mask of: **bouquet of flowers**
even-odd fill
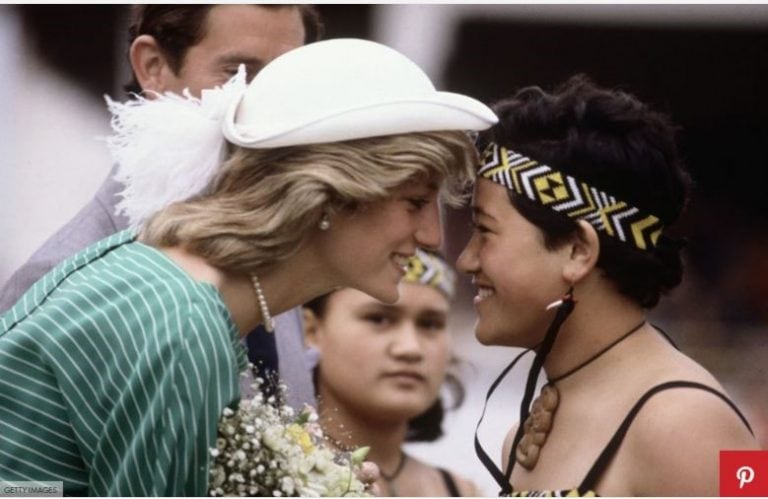
[[[211,496],[292,496],[313,497],[368,496],[366,485],[357,477],[368,451],[366,446],[347,453],[336,450],[324,436],[315,409],[307,405],[297,416],[292,408],[282,403],[286,389],[285,384],[278,384],[278,395],[265,396],[260,389],[265,383],[264,378],[256,378],[252,386],[255,396],[241,401],[236,411],[226,407],[219,422],[216,446],[210,450],[211,458],[209,492]]]

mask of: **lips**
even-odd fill
[[[495,289],[491,286],[485,284],[476,280],[472,283],[477,287],[477,291],[473,301],[475,305],[476,305],[489,298],[495,295]]]
[[[404,275],[407,271],[409,259],[410,259],[412,255],[408,255],[397,253],[393,253],[390,259],[401,274]]]
[[[388,372],[383,375],[384,378],[393,379],[404,382],[415,383],[421,383],[426,382],[426,377],[423,375],[415,371],[405,370],[396,371]]]

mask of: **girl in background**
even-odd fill
[[[443,259],[434,253],[417,250],[416,256],[410,259],[408,271],[399,286],[400,298],[395,304],[384,303],[360,291],[349,288],[341,289],[313,300],[305,306],[305,326],[307,343],[320,353],[315,375],[320,416],[325,432],[336,446],[343,449],[370,445],[369,459],[377,464],[380,470],[379,490],[383,496],[475,496],[479,493],[472,483],[445,470],[420,461],[406,454],[402,448],[405,441],[433,441],[442,435],[443,404],[439,394],[441,387],[448,381],[461,403],[462,386],[447,373],[452,357],[451,338],[447,326],[454,285],[454,273]]]

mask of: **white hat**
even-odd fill
[[[499,120],[487,105],[467,96],[446,92],[438,92],[424,72],[404,55],[382,44],[359,39],[334,39],[314,43],[292,50],[273,60],[250,83],[243,96],[230,106],[223,122],[224,135],[232,143],[249,148],[267,148],[342,141],[370,137],[426,131],[461,130],[485,130]]]

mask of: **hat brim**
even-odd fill
[[[415,99],[378,102],[317,117],[306,122],[278,128],[265,123],[262,129],[257,126],[235,126],[236,105],[229,109],[229,115],[225,121],[225,135],[230,142],[248,148],[271,148],[344,141],[372,137],[431,131],[464,130],[483,130],[493,125],[499,120],[490,109],[479,101],[460,94],[435,91],[429,95],[421,96]]]

